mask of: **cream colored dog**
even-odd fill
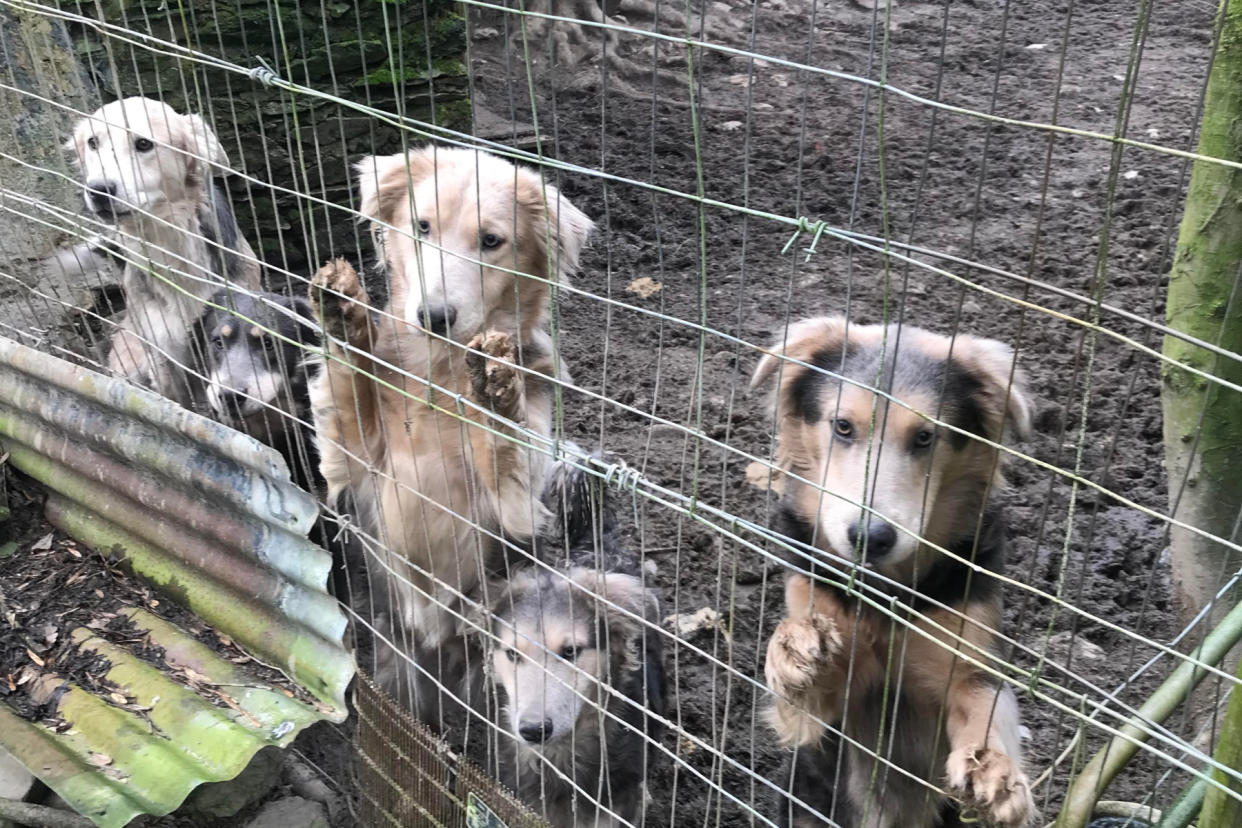
[[[227,281],[258,289],[260,269],[252,249],[241,234],[224,192],[212,183],[213,165],[227,166],[228,159],[213,131],[198,115],[181,115],[161,101],[132,97],[106,105],[78,122],[66,148],[72,153],[80,172],[85,203],[90,211],[116,228],[108,237],[110,253],[121,260],[126,312],[110,341],[109,368],[118,375],[150,387],[186,405],[198,397],[199,382],[178,364],[201,373],[201,363],[191,352],[190,327],[203,310],[202,302]]]

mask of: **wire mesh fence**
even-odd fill
[[[1192,167],[1242,168],[1199,150],[1205,93],[1223,20],[1213,4],[740,2],[325,3],[231,0],[42,3],[1,0],[3,137],[0,141],[0,334],[146,385],[279,450],[323,510],[314,538],[336,555],[335,590],[351,618],[364,682],[356,721],[339,727],[358,763],[325,772],[365,824],[788,824],[860,826],[1051,823],[1093,755],[1137,757],[1086,786],[1154,825],[1193,781],[1236,800],[1241,775],[1215,749],[1229,688],[1238,535],[1204,518],[1204,421],[1165,419],[1160,395],[1181,380],[1222,405],[1239,393],[1232,277],[1208,335],[1166,321],[1166,299]],[[1191,585],[1184,565],[1197,541],[1218,551]],[[1211,509],[1237,518],[1239,502],[1224,486]],[[1166,469],[1166,440],[1185,447]]]

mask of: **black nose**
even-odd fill
[[[549,719],[545,719],[541,722],[532,723],[528,722],[520,723],[518,730],[521,737],[526,741],[530,743],[541,743],[550,738],[553,732],[553,722]]]
[[[897,542],[897,530],[889,523],[873,515],[868,518],[864,540],[865,550],[872,557],[882,556],[890,552]],[[858,537],[861,524],[857,523],[850,527],[847,533],[849,543],[853,546],[858,547]]]
[[[108,181],[99,180],[87,182],[86,185],[92,208],[98,211],[111,211],[113,207],[113,200],[117,191],[116,185]]]
[[[438,335],[443,335],[447,333],[450,326],[456,321],[456,308],[438,303],[438,305],[426,305],[419,308],[418,317],[424,328]]]
[[[233,416],[239,416],[248,398],[242,393],[232,390],[221,390],[218,395],[218,403],[221,413]]]

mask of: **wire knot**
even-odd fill
[[[620,488],[635,491],[642,476],[640,470],[629,466],[624,459],[620,459],[608,465],[604,472],[604,483],[613,484]]]
[[[280,76],[267,62],[264,58],[256,56],[256,60],[260,65],[249,70],[248,75],[250,79],[268,87],[272,86],[274,82],[280,80]]]
[[[808,217],[800,216],[797,221],[797,226],[793,234],[781,250],[782,255],[786,254],[796,241],[805,233],[814,234],[810,247],[804,248],[807,262],[813,254],[817,252],[817,245],[827,226],[824,220],[811,221]]]

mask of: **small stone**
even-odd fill
[[[1129,180],[1133,180],[1138,179],[1140,175],[1139,171],[1135,170],[1131,170],[1123,173],[1123,178]]]
[[[1085,662],[1099,661],[1105,658],[1106,654],[1103,648],[1085,639],[1081,634],[1075,635],[1068,631],[1064,631],[1049,637],[1047,644],[1047,654],[1049,658],[1060,663],[1072,662],[1078,664]]]
[[[4,749],[0,747],[0,797],[16,801],[23,800],[35,783],[35,778],[26,768]]]
[[[1026,50],[1036,51],[1040,51],[1046,49],[1048,45],[1047,43],[1033,43],[1026,46]]]
[[[247,828],[309,828],[330,828],[326,810],[322,804],[300,797],[290,797],[269,803],[248,823]]]
[[[744,123],[743,121],[733,120],[723,122],[718,125],[719,130],[729,132],[736,131],[742,127]]]
[[[473,32],[473,39],[477,41],[489,40],[498,37],[500,33],[498,29],[489,27],[482,28],[476,28]]]

